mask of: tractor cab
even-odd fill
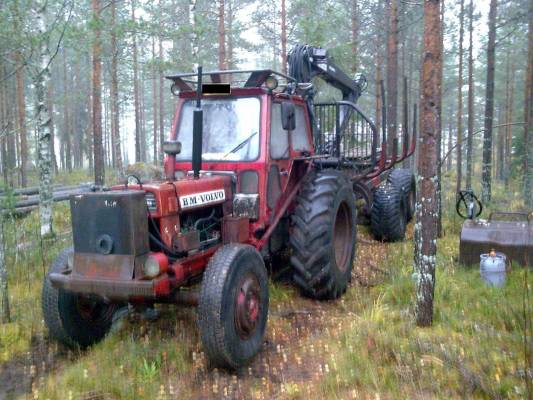
[[[269,70],[250,71],[225,71],[204,73],[200,85],[196,74],[185,74],[168,77],[173,81],[172,93],[179,98],[171,133],[171,140],[182,144],[180,153],[167,158],[165,167],[168,179],[194,179],[193,163],[194,123],[194,113],[200,99],[202,117],[201,142],[201,166],[199,178],[216,175],[228,176],[232,178],[234,196],[233,207],[238,214],[250,217],[251,231],[259,236],[270,224],[280,197],[287,191],[293,168],[304,167],[300,161],[313,154],[313,144],[312,131],[306,105],[301,97],[286,94],[286,87],[295,84],[291,77]],[[198,84],[202,90],[200,98]]]

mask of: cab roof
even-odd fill
[[[296,83],[295,79],[289,76],[270,69],[258,69],[254,70],[229,70],[207,71],[202,73],[202,83],[229,83],[232,88],[260,88],[264,87],[265,82],[269,76],[275,77],[279,83],[279,87],[285,87],[292,83]],[[198,84],[197,79],[198,73],[181,73],[178,74],[166,76],[167,79],[172,80],[174,85],[178,87],[180,91],[195,91]]]

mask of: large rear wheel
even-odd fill
[[[405,199],[404,193],[400,187],[389,182],[384,182],[374,191],[371,218],[371,229],[375,239],[390,242],[403,240],[405,236],[407,217]]]
[[[198,311],[198,322],[200,334],[205,352],[211,366],[236,369],[247,365],[260,350],[262,345],[267,321],[269,300],[268,291],[268,278],[262,257],[256,249],[250,245],[236,244],[228,244],[217,251],[210,260],[205,271],[201,287]]]
[[[313,172],[307,177],[297,198],[295,210],[292,216],[293,227],[290,238],[292,252],[291,261],[294,273],[293,277],[295,282],[306,296],[317,299],[333,299],[337,298],[346,291],[347,285],[351,278],[351,274],[355,252],[356,236],[356,215],[355,198],[350,180],[341,172],[336,170],[325,170],[317,172]]]
[[[53,287],[47,275],[44,279],[42,293],[42,309],[45,322],[52,338],[70,347],[78,347],[84,348],[101,340],[108,332],[111,327],[114,313],[118,310],[119,305],[106,302],[96,297],[82,295]],[[74,251],[71,247],[61,252],[50,268],[50,272],[58,273],[66,269],[69,255]]]
[[[410,170],[406,169],[399,168],[392,170],[387,179],[388,182],[400,188],[403,194],[404,198],[406,217],[406,221],[409,222],[413,217],[415,212],[416,196],[416,185],[415,178],[413,174]]]

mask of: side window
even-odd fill
[[[306,118],[305,117],[304,108],[300,106],[295,106],[295,117],[296,127],[294,131],[292,132],[291,137],[292,146],[294,151],[310,151],[311,149],[310,144],[308,139]]]
[[[281,103],[272,103],[271,116],[270,148],[270,154],[272,159],[285,159],[289,157],[289,153],[288,132],[283,130],[281,122]]]

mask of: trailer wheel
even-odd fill
[[[405,236],[406,224],[406,206],[404,193],[398,185],[394,185],[389,182],[385,182],[374,190],[371,218],[371,229],[375,239],[390,242],[403,240]]]
[[[294,272],[293,279],[304,295],[316,299],[335,299],[344,293],[351,278],[351,274],[355,252],[356,236],[356,215],[355,198],[350,181],[342,172],[334,170],[325,170],[317,172],[312,172],[306,179],[296,200],[296,206],[292,218],[293,229],[291,233],[290,242],[292,251],[291,262]]]
[[[97,298],[77,294],[58,288],[53,287],[47,274],[44,279],[42,293],[42,312],[51,337],[67,346],[75,348],[79,347],[84,348],[101,340],[108,332],[111,327],[114,313],[118,310],[119,305],[105,302]],[[60,272],[67,268],[68,255],[73,252],[73,248],[67,248],[60,253],[51,266],[49,272]]]
[[[219,367],[237,369],[248,364],[260,350],[262,345],[267,321],[269,301],[268,290],[268,277],[262,257],[256,249],[250,245],[236,244],[228,244],[217,251],[210,260],[204,273],[200,293],[198,309],[198,322],[200,334],[205,353],[212,367]]]
[[[406,220],[407,222],[411,221],[413,217],[415,212],[416,196],[416,185],[414,176],[410,170],[406,169],[393,169],[389,175],[387,181],[394,185],[398,185],[402,190],[404,195],[406,207]]]

